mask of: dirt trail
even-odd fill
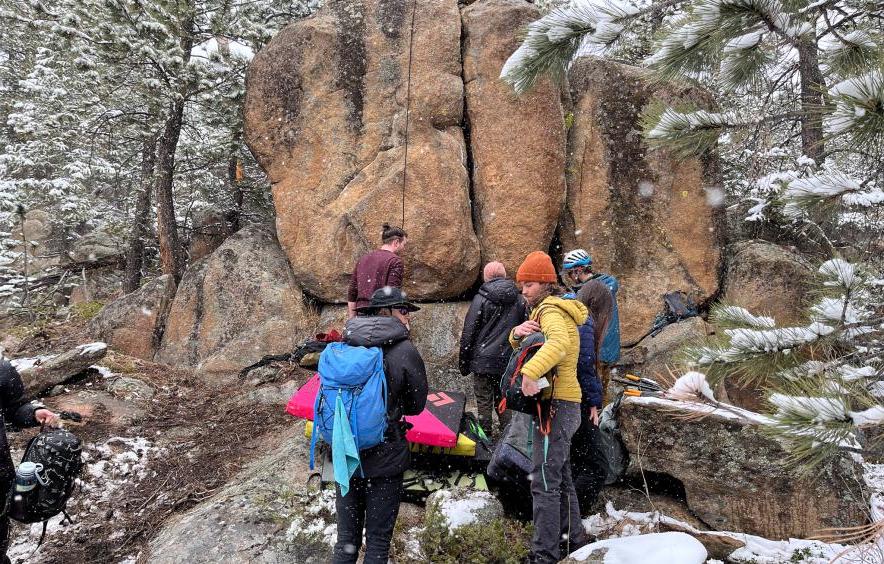
[[[107,363],[114,375],[92,372],[75,383],[68,383],[64,394],[46,399],[47,406],[57,409],[71,403],[72,396],[79,398],[93,394],[110,397],[105,391],[120,375],[148,383],[156,392],[148,401],[126,398],[138,408],[137,421],[122,423],[100,403],[82,424],[65,424],[83,440],[86,464],[82,478],[83,486],[73,496],[68,510],[75,524],[62,526],[53,518],[45,544],[37,550],[35,541],[39,536],[39,525],[14,527],[10,555],[13,562],[134,562],[164,521],[208,498],[246,464],[264,453],[265,442],[289,419],[283,412],[284,397],[279,403],[257,402],[248,394],[257,389],[252,383],[239,382],[213,389],[192,374],[125,357],[110,356]],[[10,434],[14,449],[21,448],[36,430]],[[290,368],[281,374],[282,379],[306,380],[307,372]],[[45,347],[28,347],[24,353],[46,352]]]

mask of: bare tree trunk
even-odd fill
[[[798,45],[799,67],[801,82],[801,131],[802,149],[805,155],[816,160],[819,165],[823,159],[824,151],[824,144],[822,120],[823,116],[823,84],[824,80],[820,68],[817,44],[812,40],[803,41]]]
[[[187,84],[183,84],[179,93],[170,105],[162,133],[158,141],[156,161],[157,167],[156,184],[158,236],[159,241],[161,269],[163,273],[172,275],[175,282],[179,284],[184,268],[184,251],[178,236],[174,207],[173,186],[175,156],[182,126],[185,103],[188,97],[190,88]],[[190,10],[182,24],[180,41],[184,58],[184,68],[189,61],[193,45],[194,14],[192,4],[188,2],[186,10]]]
[[[144,258],[145,243],[149,230],[149,218],[151,202],[151,195],[154,173],[157,142],[156,137],[146,138],[143,144],[140,189],[136,203],[134,222],[126,256],[126,263],[124,285],[124,293],[130,293],[138,289],[141,281]]]
[[[228,161],[228,179],[231,189],[233,203],[233,207],[228,214],[228,221],[230,229],[230,233],[235,233],[240,229],[240,225],[243,205],[244,195],[240,185],[241,180],[237,171],[241,168],[240,159],[236,154],[241,138],[239,131],[234,136],[231,146],[231,154]]]
[[[163,274],[171,274],[177,285],[183,273],[183,249],[179,240],[174,209],[173,192],[174,160],[182,124],[184,105],[183,99],[178,98],[171,105],[162,134],[158,141],[156,159],[157,171],[156,178],[157,222],[161,267]]]

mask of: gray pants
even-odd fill
[[[493,374],[474,374],[473,378],[477,407],[477,418],[486,435],[491,436],[492,432],[492,413],[496,411],[498,405],[502,397],[499,385],[501,376]],[[510,415],[507,410],[503,414],[498,415],[501,433],[510,420]]]
[[[560,554],[560,541],[567,539],[570,545],[577,545],[584,541],[586,534],[581,523],[578,501],[571,474],[570,461],[571,438],[580,426],[580,403],[553,399],[551,428],[548,437],[542,436],[535,416],[533,460],[534,465],[531,482],[534,534],[532,541],[532,562],[555,563],[568,554]],[[548,438],[545,460],[544,458],[544,441]]]

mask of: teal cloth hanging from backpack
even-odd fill
[[[332,446],[332,458],[335,481],[340,485],[341,496],[346,496],[349,490],[350,479],[355,471],[361,464],[359,453],[351,428],[347,413],[339,392],[336,398],[334,418]]]

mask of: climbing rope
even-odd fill
[[[408,56],[407,85],[405,122],[405,135],[404,158],[401,205],[401,226],[404,230],[405,224],[405,207],[407,180],[408,152],[409,129],[410,96],[411,86],[411,76],[412,64],[413,42],[415,17],[417,0],[412,0],[412,8]]]

